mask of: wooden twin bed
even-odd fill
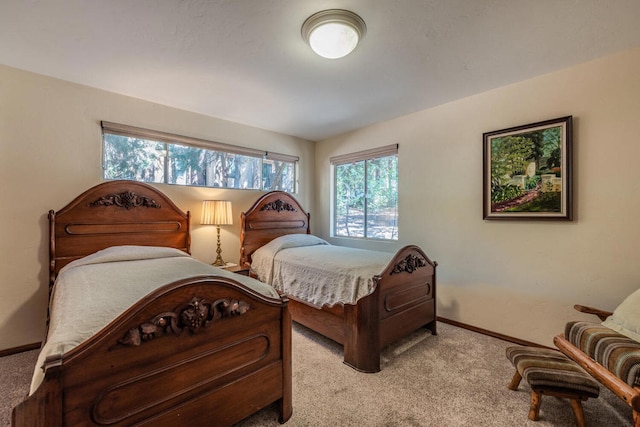
[[[254,280],[228,273],[217,275],[218,269],[199,263],[212,270],[211,274],[190,277],[159,287],[140,299],[92,336],[68,351],[53,354],[45,359],[43,379],[27,399],[12,411],[13,426],[107,426],[142,425],[165,426],[192,425],[230,425],[274,402],[279,402],[280,422],[286,422],[292,414],[291,365],[291,321],[286,298],[267,296],[252,288]],[[179,209],[162,193],[149,185],[128,181],[112,181],[98,185],[82,194],[58,212],[50,211],[50,277],[52,286],[63,266],[106,248],[123,245],[174,248],[190,252],[190,216]],[[87,319],[102,308],[99,303],[89,307]]]
[[[376,372],[380,370],[380,352],[383,347],[407,335],[420,327],[426,327],[436,334],[436,262],[431,261],[419,247],[412,245],[401,248],[393,257],[386,267],[373,277],[374,291],[353,303],[326,305],[320,307],[288,294],[290,312],[293,320],[343,345],[344,349],[344,363],[362,372]],[[249,210],[241,215],[241,265],[251,266],[254,252],[277,238],[286,234],[310,234],[310,216],[291,195],[284,192],[274,191],[260,197]]]

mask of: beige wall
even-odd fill
[[[46,312],[48,261],[47,233],[48,229],[46,214],[49,209],[59,210],[81,192],[101,181],[101,134],[100,121],[104,120],[216,141],[300,156],[299,201],[313,213],[314,143],[283,135],[179,110],[6,67],[0,66],[0,168],[1,192],[0,223],[4,225],[0,244],[0,350],[38,342],[43,338]],[[236,219],[262,193],[248,190],[224,190],[158,185],[181,208],[192,212],[194,220],[192,226],[192,253],[197,258],[211,263],[215,257],[215,228],[198,225],[202,199],[231,199]],[[221,235],[224,259],[237,262],[239,255],[239,220],[233,226],[223,227]]]
[[[507,335],[552,346],[552,337],[561,332],[567,319],[582,318],[571,309],[574,302],[612,309],[627,295],[640,286],[640,272],[637,258],[640,253],[640,227],[637,223],[640,201],[638,166],[640,155],[640,50],[636,49],[613,56],[491,91],[365,128],[352,133],[318,143],[316,147],[316,215],[311,227],[316,234],[330,238],[330,156],[395,143],[399,143],[399,243],[395,244],[365,244],[344,239],[331,239],[334,243],[394,251],[400,244],[417,243],[438,263],[438,308],[440,316]],[[574,116],[574,197],[575,217],[573,222],[483,221],[482,215],[482,133],[559,117]]]

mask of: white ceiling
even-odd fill
[[[320,140],[374,123],[420,110],[640,45],[640,0],[323,0],[0,0],[0,63],[5,65],[228,120],[313,140]],[[351,55],[337,61],[317,57],[303,41],[299,29],[306,18],[317,11],[331,8],[349,9],[360,15],[368,25],[366,37]]]

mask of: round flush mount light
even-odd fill
[[[356,14],[347,10],[335,9],[331,9],[318,12],[309,17],[302,25],[302,37],[317,54],[325,58],[334,59],[340,58],[345,56],[355,49],[360,39],[363,38],[366,32],[366,25],[362,18]]]

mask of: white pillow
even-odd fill
[[[602,322],[602,325],[607,327],[636,341],[640,342],[640,288],[626,298],[614,311],[612,315]]]

